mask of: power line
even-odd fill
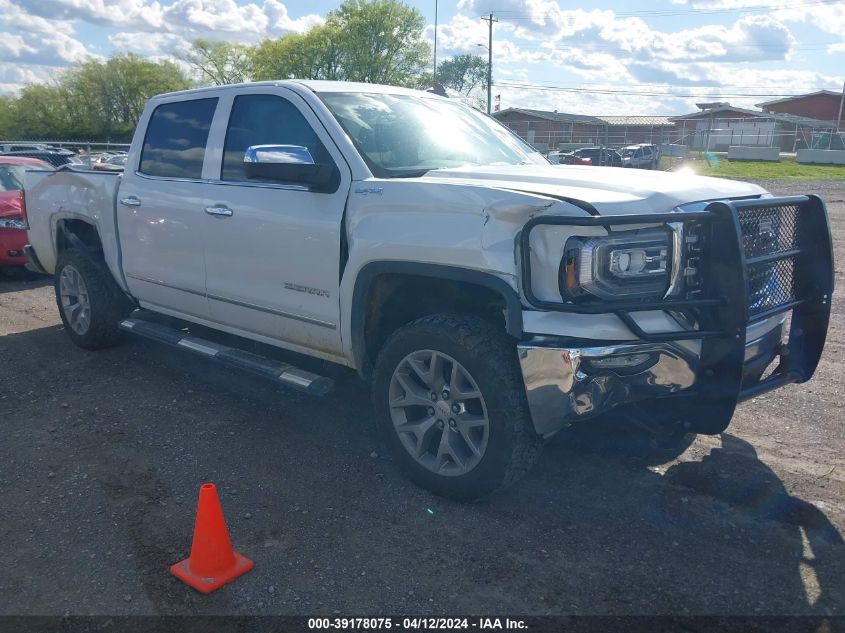
[[[615,46],[565,44],[553,47],[540,45],[536,46],[519,46],[521,50],[551,51],[564,50],[582,50],[586,52],[612,52],[633,53],[638,49],[632,49]],[[822,50],[831,45],[841,43],[837,41],[796,47],[786,47],[782,44],[737,44],[727,43],[723,41],[716,41],[715,43],[722,44],[727,49],[740,49],[744,48],[755,49],[774,49],[785,48],[785,52],[789,52],[807,50]],[[659,52],[662,49],[655,49],[651,47],[646,50]]]
[[[694,93],[684,94],[672,92],[644,91],[638,91],[614,89],[590,89],[579,87],[569,87],[531,84],[502,81],[498,81],[494,83],[498,87],[516,88],[548,92],[585,93],[590,94],[617,94],[631,96],[664,96],[682,98],[777,98],[800,96],[794,93],[738,93],[734,94],[720,93]],[[686,87],[690,89],[695,87]]]
[[[792,10],[805,7],[832,5],[838,5],[842,0],[815,0],[810,2],[798,2],[788,5],[762,5],[743,7],[730,7],[709,9],[705,8],[646,10],[614,13],[614,17],[672,17],[693,14],[709,15],[714,14],[740,12],[744,13],[753,12],[767,12],[779,10]],[[530,13],[504,9],[494,11],[497,15],[501,15],[503,20],[509,21],[531,21],[553,15],[549,12]]]
[[[693,85],[685,84],[674,84],[665,82],[637,82],[634,86],[652,86],[685,89],[689,90],[696,88],[731,88],[745,91],[748,90],[758,89],[762,90],[773,89],[772,85],[753,85],[739,84],[717,83],[697,83]],[[526,82],[525,85],[540,86],[548,86],[554,88],[578,88],[582,86],[607,86],[607,82],[588,82],[584,81],[566,82],[557,82],[553,84],[545,83],[541,81],[535,82]],[[514,83],[513,81],[506,79],[502,81]]]

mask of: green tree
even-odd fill
[[[67,73],[60,83],[68,95],[68,108],[72,109],[74,115],[89,123],[95,135],[106,138],[130,138],[147,101],[154,95],[188,88],[191,84],[176,64],[167,61],[155,62],[136,55],[124,54],[110,58],[106,63],[93,60],[81,64]]]
[[[177,65],[169,62],[156,62],[134,55],[118,55],[106,61],[90,60],[69,68],[54,84],[25,86],[17,97],[7,97],[0,100],[0,137],[25,139],[90,140],[129,140],[147,101],[154,95],[190,87],[190,83]]]
[[[481,57],[468,54],[463,54],[444,61],[437,66],[437,80],[446,87],[454,90],[464,96],[474,96],[481,92],[485,92],[487,87],[487,61]]]
[[[79,124],[71,117],[67,92],[59,85],[31,85],[25,87],[11,105],[11,117],[13,128],[9,136],[15,139],[54,139],[71,138],[70,131]]]
[[[396,0],[345,0],[341,6],[327,15],[326,24],[336,28],[341,37],[342,61],[341,65],[344,80],[417,87],[419,76],[429,64],[432,52],[430,46],[423,38],[424,18],[419,11]]]
[[[15,109],[16,99],[10,95],[0,95],[0,138],[5,139],[13,138],[17,134],[16,125],[16,107]]]
[[[342,77],[340,70],[341,57],[340,36],[335,26],[325,24],[313,27],[304,34],[290,34],[277,39],[269,39],[262,42],[252,50],[251,55],[254,78],[258,80],[289,79],[287,78],[336,80]]]
[[[293,78],[356,81],[415,87],[429,87],[430,75],[425,72],[431,60],[431,48],[423,38],[424,19],[421,13],[397,0],[346,0],[339,8],[329,12],[323,25],[313,27],[304,34],[290,34],[274,40],[266,40],[254,48],[251,55],[255,80]]]
[[[222,85],[238,83],[249,81],[252,76],[252,57],[250,48],[246,46],[222,41],[213,41],[200,38],[193,41],[190,51],[185,55],[184,60],[189,63],[198,75],[203,83],[211,83],[215,85]]]

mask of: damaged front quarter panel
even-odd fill
[[[508,192],[511,196],[499,198],[483,208],[482,220],[481,247],[487,251],[502,251],[506,249],[511,256],[517,279],[519,279],[519,266],[518,237],[526,222],[535,217],[548,215],[555,216],[580,216],[587,215],[583,204],[520,192]],[[551,293],[556,293],[558,265],[562,258],[564,245],[572,230],[570,227],[549,227],[532,235],[531,252],[535,270],[544,272],[536,277],[533,283],[535,294],[545,295]]]
[[[482,211],[482,225],[481,244],[483,248],[491,248],[505,240],[511,245],[515,237],[529,219],[542,215],[583,215],[583,211],[573,204],[539,195],[516,192],[501,191],[507,196],[500,197],[486,205]]]

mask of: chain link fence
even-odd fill
[[[602,147],[617,149],[636,144],[653,144],[666,148],[664,154],[684,155],[690,151],[726,152],[730,146],[778,148],[780,152],[793,153],[801,149],[845,149],[845,131],[837,131],[834,123],[806,119],[777,117],[713,118],[708,117],[678,120],[668,123],[652,122],[665,117],[633,117],[606,117],[610,119],[626,119],[625,123],[613,124],[582,123],[577,121],[548,121],[526,118],[500,118],[501,122],[540,151],[568,151],[584,147]]]

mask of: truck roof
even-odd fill
[[[442,98],[432,93],[400,87],[369,83],[319,80],[307,80],[291,79],[253,82],[204,87],[166,93],[154,96],[152,100],[167,98],[182,95],[200,94],[211,91],[217,92],[226,91],[235,91],[245,88],[252,88],[260,86],[274,86],[303,87],[314,92],[340,92],[414,95],[432,98]]]

